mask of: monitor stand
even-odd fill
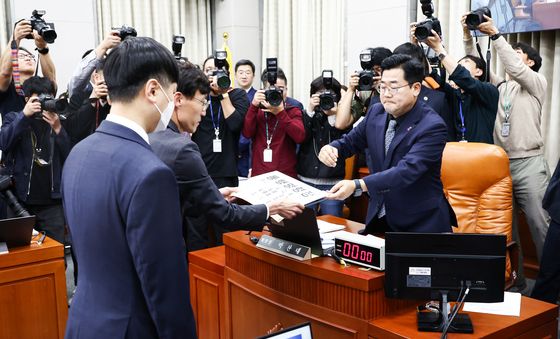
[[[417,321],[418,331],[435,332],[442,332],[449,321],[449,314],[447,314],[448,304],[447,295],[448,297],[448,291],[440,291],[442,297],[440,301],[440,313],[430,312],[417,312]],[[447,331],[449,333],[473,333],[473,328],[472,323],[468,314],[457,313]]]

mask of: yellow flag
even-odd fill
[[[226,32],[224,32],[223,35],[224,42],[223,43],[222,49],[226,51],[226,59],[228,63],[229,67],[229,75],[231,83],[231,87],[234,88],[234,83],[235,85],[234,78],[234,70],[233,72],[234,67],[233,62],[232,53],[227,43],[228,37],[229,39],[229,34]]]

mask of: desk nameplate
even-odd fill
[[[256,246],[265,250],[269,251],[294,259],[302,261],[307,260],[312,258],[311,252],[311,248],[306,246],[301,245],[296,243],[273,237],[268,235],[262,235],[259,240]]]

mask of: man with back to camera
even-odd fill
[[[301,212],[303,208],[300,204],[285,202],[275,202],[267,204],[240,206],[229,202],[235,189],[228,187],[218,189],[208,174],[198,147],[190,138],[190,134],[195,132],[201,119],[205,115],[208,102],[206,98],[210,90],[210,85],[206,75],[192,64],[187,63],[179,66],[180,70],[177,91],[173,94],[174,109],[171,119],[166,130],[150,134],[150,142],[155,154],[174,171],[179,185],[181,206],[183,215],[191,217],[205,216],[207,220],[228,230],[233,230],[238,228],[260,230],[264,225],[270,214],[279,214],[285,217],[293,217],[297,213]],[[183,231],[188,250],[195,248],[207,238],[207,230],[200,230],[192,226],[187,217]]]
[[[80,270],[77,287],[70,310],[65,338],[115,338],[119,337],[142,338],[196,338],[196,330],[189,298],[189,283],[184,244],[182,237],[178,188],[174,174],[151,150],[147,133],[165,129],[173,111],[173,97],[178,76],[177,64],[172,54],[164,46],[150,38],[127,38],[109,54],[104,65],[104,73],[112,106],[111,112],[94,133],[75,146],[68,157],[63,173],[62,189],[64,206]]]
[[[451,232],[451,225],[456,225],[455,215],[445,197],[440,176],[442,152],[445,146],[447,133],[445,124],[435,111],[418,99],[424,74],[423,65],[409,56],[396,54],[385,59],[382,64],[382,74],[378,90],[381,96],[381,104],[374,105],[361,123],[348,134],[321,149],[319,158],[325,165],[333,167],[340,161],[368,147],[370,151],[371,163],[369,170],[371,174],[362,179],[342,180],[332,188],[327,196],[328,199],[345,199],[353,194],[359,195],[363,192],[369,192],[369,202],[365,229],[362,233],[393,231],[422,232]]]
[[[458,61],[447,53],[438,34],[432,30],[432,35],[424,42],[434,50],[449,75],[449,83],[444,83],[442,89],[450,101],[448,106],[453,107],[452,119],[455,127],[455,137],[452,141],[462,141],[479,142],[493,144],[493,133],[497,110],[499,93],[496,87],[490,83],[485,81],[486,64],[484,60],[475,56],[467,55]]]
[[[237,82],[240,88],[246,91],[248,101],[251,102],[257,90],[252,86],[255,73],[255,66],[252,61],[245,59],[241,59],[236,64],[234,69]],[[238,160],[237,166],[238,170],[238,175],[241,177],[249,177],[249,170],[251,166],[251,151],[250,153],[251,144],[250,140],[246,138],[241,134],[239,139]]]
[[[71,149],[71,142],[66,130],[62,125],[57,113],[43,108],[40,99],[49,96],[53,99],[56,91],[54,83],[46,77],[32,76],[23,83],[26,104],[22,111],[6,113],[0,133],[0,148],[4,153],[4,162],[7,172],[14,176],[15,186],[15,194],[24,208],[37,217],[35,228],[40,231],[45,231],[48,236],[63,244],[64,240],[65,222],[61,198],[60,183],[63,164]]]
[[[512,239],[519,243],[519,232],[516,217],[519,207],[524,213],[540,261],[550,219],[548,214],[541,205],[550,177],[548,165],[544,155],[544,143],[541,130],[542,106],[546,98],[547,86],[546,78],[538,72],[543,61],[537,50],[525,43],[520,42],[510,45],[494,25],[492,18],[484,16],[486,20],[477,27],[482,33],[487,34],[494,47],[498,58],[505,68],[506,79],[494,73],[490,74],[491,83],[497,86],[499,93],[498,110],[494,127],[494,143],[505,150],[510,160],[510,173],[512,178],[514,202],[514,221],[512,225]],[[466,13],[462,18],[466,54],[475,52],[472,36],[466,24]],[[515,289],[523,290],[526,286],[523,270],[523,257],[521,249],[519,255],[520,269]]]

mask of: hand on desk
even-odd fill
[[[300,203],[289,201],[281,200],[283,201],[277,201],[267,204],[269,211],[269,215],[273,215],[278,214],[284,218],[290,219],[301,213],[304,209],[304,206]]]

